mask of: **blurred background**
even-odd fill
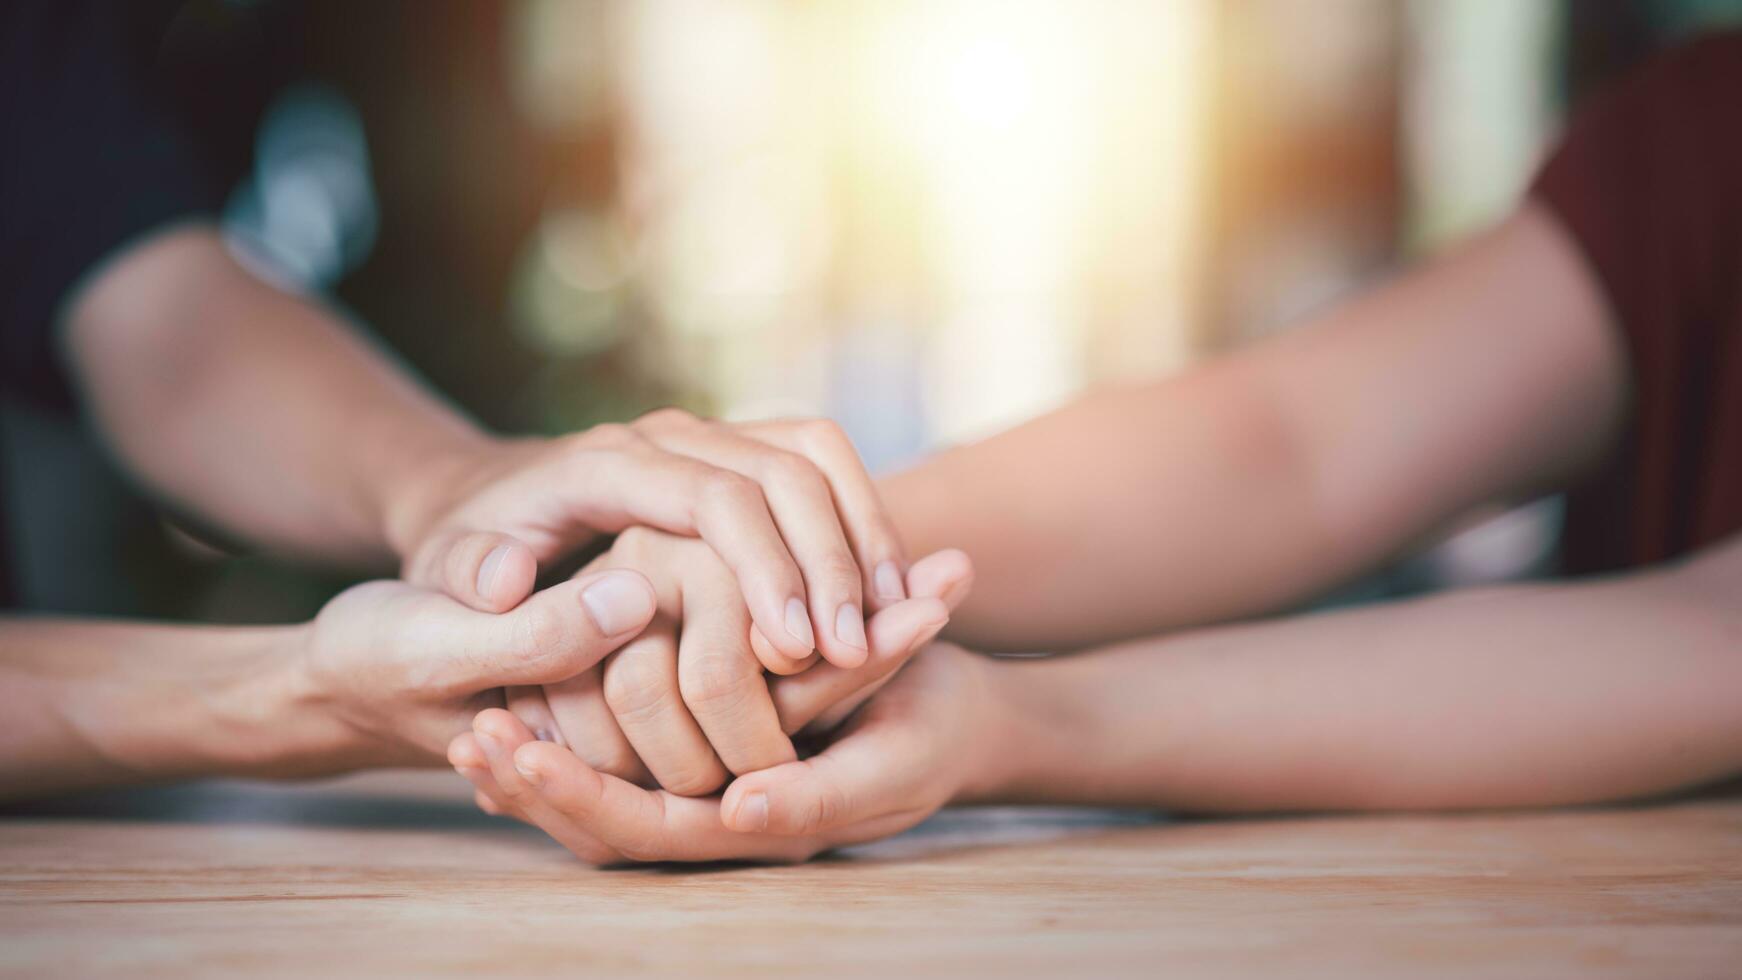
[[[224,219],[235,245],[265,274],[331,295],[439,389],[496,429],[558,433],[672,404],[715,416],[826,415],[841,421],[875,471],[898,466],[937,446],[978,437],[1052,408],[1089,386],[1161,375],[1286,327],[1305,313],[1491,222],[1516,200],[1571,103],[1661,45],[1711,25],[1742,21],[1742,0],[1314,0],[1053,0],[834,0],[376,0],[370,3],[189,0],[181,5],[154,67],[229,198]],[[340,582],[259,558],[221,560],[171,531],[68,422],[8,410],[6,443],[30,464],[10,466],[25,604],[40,608],[258,621],[306,615]],[[1553,502],[1494,520],[1354,591],[1361,596],[1540,570],[1556,525]]]

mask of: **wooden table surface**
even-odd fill
[[[8,976],[367,975],[635,974],[756,976],[1023,975],[1353,976],[1742,977],[1742,798],[1727,797],[1639,808],[1470,816],[1349,817],[1175,822],[1095,811],[951,811],[907,835],[802,867],[588,870],[533,830],[474,813],[452,774],[378,775],[300,789],[216,783],[12,809],[0,818],[0,973]]]

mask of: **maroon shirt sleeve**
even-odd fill
[[[1602,571],[1669,559],[1742,528],[1742,314],[1742,33],[1725,33],[1672,49],[1582,107],[1530,192],[1560,220],[1587,261],[1626,340],[1632,387],[1627,431],[1603,470],[1571,494],[1563,543],[1564,564],[1569,572]]]

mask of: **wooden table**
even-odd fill
[[[298,789],[218,784],[57,803],[0,816],[0,973],[8,976],[258,974],[324,978],[342,975],[627,974],[786,976],[1058,975],[1655,977],[1742,977],[1742,799],[1732,797],[1641,808],[1478,816],[1361,817],[1179,822],[1085,811],[962,811],[945,814],[911,834],[803,867],[588,870],[533,830],[474,813],[452,774],[375,776]]]

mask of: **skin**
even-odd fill
[[[659,785],[680,795],[712,794],[732,777],[794,760],[792,710],[783,714],[756,652],[756,638],[729,571],[704,543],[646,529],[630,529],[586,571],[630,568],[652,580],[660,609],[651,626],[595,668],[555,684],[509,688],[505,703],[539,738],[571,748],[593,768],[641,785]],[[868,630],[889,629],[889,618],[912,618],[916,627],[942,628],[948,616],[947,602],[967,594],[973,574],[965,554],[950,550],[919,560],[907,576],[914,598],[890,605],[869,623]],[[870,661],[853,670],[820,664],[789,678],[789,688],[819,690],[832,676],[850,679],[840,699],[894,667],[873,641]]]
[[[903,597],[889,590],[907,567],[901,543],[856,455],[838,427],[823,421],[736,426],[703,421],[672,410],[555,439],[502,439],[489,436],[425,391],[325,306],[259,280],[231,258],[215,229],[191,224],[155,234],[92,271],[67,302],[62,333],[67,360],[98,430],[131,474],[165,501],[220,533],[298,557],[366,569],[398,567],[406,579],[488,612],[510,610],[530,593],[539,568],[604,535],[640,524],[706,540],[732,571],[773,665],[789,669],[815,652],[847,667],[865,659],[864,614]]]
[[[1086,803],[1214,812],[1551,806],[1648,797],[1723,778],[1742,769],[1742,545],[1740,536],[1684,565],[1587,583],[1489,589],[1331,614],[1188,632],[1061,658],[992,660],[947,644],[932,644],[872,699],[819,755],[739,777],[720,798],[698,799],[645,788],[594,770],[560,746],[539,742],[508,711],[482,711],[449,756],[478,789],[484,809],[534,822],[589,863],[740,860],[788,862],[904,830],[948,803]]]
[[[1278,610],[1431,540],[1475,510],[1569,487],[1603,460],[1625,426],[1630,396],[1625,350],[1597,285],[1553,216],[1530,202],[1492,232],[1284,335],[1174,380],[1102,393],[985,442],[950,451],[881,485],[901,533],[920,551],[947,539],[976,557],[977,586],[946,634],[991,650],[1102,648],[1042,662],[991,662],[938,646],[895,679],[820,756],[740,776],[714,807],[602,775],[554,745],[530,744],[512,716],[488,711],[473,722],[500,750],[475,756],[462,738],[457,759],[493,809],[534,821],[590,860],[791,859],[909,825],[944,802],[1007,801],[1118,803],[1208,810],[1507,807],[1582,803],[1651,796],[1742,772],[1742,538],[1686,562],[1609,580],[1509,587],[1361,610],[1154,637],[1159,632]],[[940,716],[910,709],[940,698]]]
[[[645,625],[655,611],[651,586],[632,572],[612,570],[545,590],[506,614],[482,613],[439,594],[398,582],[370,582],[343,592],[306,625],[241,628],[22,618],[0,622],[0,796],[20,797],[93,786],[218,775],[288,778],[328,774],[371,766],[430,765],[479,710],[500,703],[502,686],[565,678],[592,665]],[[601,627],[597,611],[601,592],[614,626]]]
[[[26,618],[0,622],[0,800],[89,787],[218,775],[295,779],[375,767],[440,765],[453,738],[483,709],[503,705],[503,689],[556,683],[587,671],[644,629],[659,610],[648,579],[631,570],[609,567],[542,591],[507,613],[483,613],[437,593],[394,581],[365,582],[336,597],[309,624],[237,628]],[[799,676],[777,678],[769,692],[780,737],[855,703],[937,633],[949,615],[946,603],[933,595],[892,603],[868,624],[869,658],[855,669],[820,663]],[[959,594],[959,555],[916,564],[914,584]]]
[[[1507,588],[1346,612],[1176,633],[1044,661],[990,661],[943,644],[930,647],[849,717],[820,754],[739,775],[719,797],[687,797],[598,772],[565,746],[538,740],[510,711],[483,710],[447,750],[493,809],[539,823],[587,860],[799,859],[827,847],[897,831],[945,803],[1001,800],[1121,803],[1215,810],[1516,806],[1595,802],[1668,792],[1742,771],[1741,543],[1733,539],[1685,563],[1607,580]],[[1600,295],[1569,242],[1547,214],[1529,206],[1489,235],[1291,333],[1192,376],[1104,395],[886,482],[883,494],[900,530],[920,554],[947,537],[975,555],[980,583],[953,633],[995,648],[1082,647],[1281,607],[1431,537],[1474,508],[1567,486],[1605,457],[1627,417],[1627,363]],[[22,732],[54,747],[55,718]],[[551,683],[524,676],[498,683],[526,688]],[[586,670],[577,657],[562,664],[568,678]]]
[[[1067,650],[1284,609],[1430,542],[1475,510],[1565,488],[1599,462],[1617,438],[1629,397],[1626,355],[1598,288],[1570,240],[1547,211],[1530,203],[1492,231],[1272,338],[1168,380],[1105,391],[985,441],[945,452],[881,485],[903,539],[918,553],[958,546],[976,561],[976,587],[945,635],[981,650]]]
[[[556,439],[504,440],[487,435],[429,394],[323,305],[263,283],[232,259],[214,228],[192,223],[148,236],[86,274],[62,309],[59,338],[94,425],[130,473],[160,498],[216,532],[300,558],[363,568],[399,567],[411,586],[372,582],[335,599],[312,624],[260,632],[0,617],[0,673],[10,680],[0,698],[0,769],[7,795],[197,774],[299,775],[375,764],[432,763],[477,708],[504,702],[501,687],[569,680],[639,633],[655,611],[649,582],[625,568],[549,592],[586,598],[578,604],[531,593],[538,568],[603,535],[642,525],[702,540],[723,575],[712,586],[739,604],[761,666],[789,674],[820,657],[837,671],[868,661],[865,613],[901,605],[908,561],[868,476],[838,426],[818,420],[724,425],[670,410]],[[445,661],[416,662],[470,632],[481,672],[458,681],[432,673]],[[497,635],[455,618],[456,608],[501,617]],[[593,634],[580,654],[569,648],[582,610]],[[177,678],[173,690],[154,680],[145,665]],[[520,674],[506,667],[534,658],[541,669]]]

